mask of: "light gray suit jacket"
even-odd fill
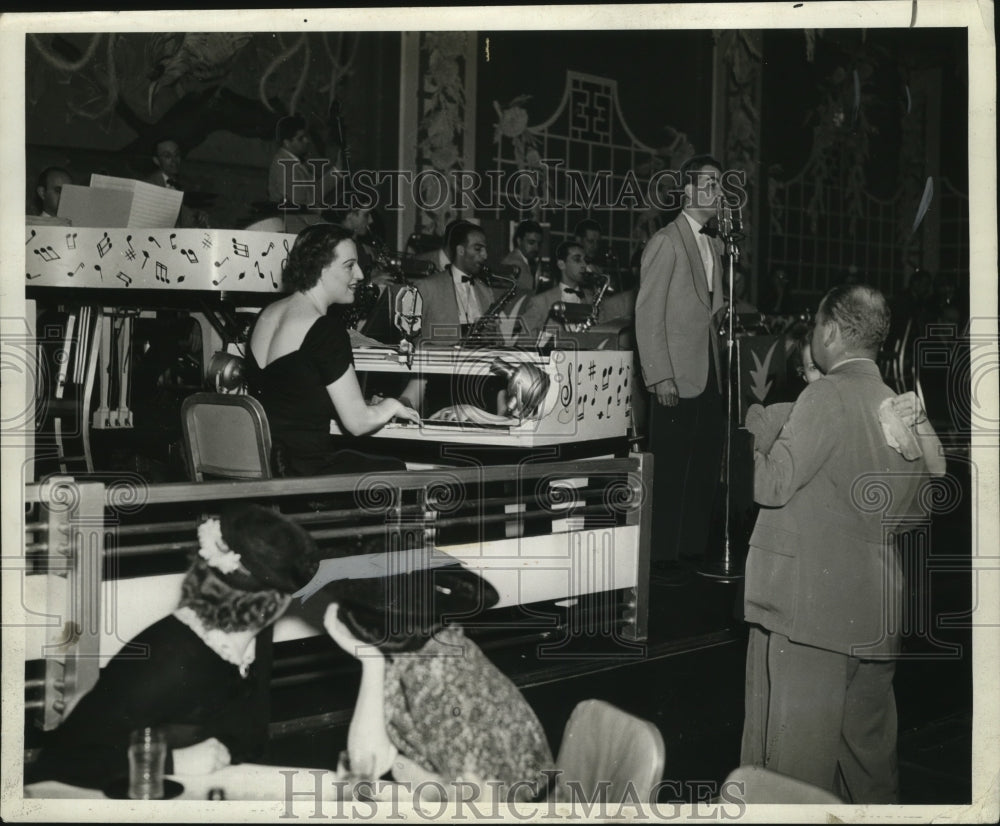
[[[721,241],[710,239],[715,256],[712,299],[710,299],[704,266],[689,221],[682,214],[652,236],[644,249],[641,261],[640,283],[635,312],[636,338],[644,381],[647,389],[668,378],[675,380],[680,398],[694,398],[704,391],[707,383],[709,351],[715,360],[716,376],[720,376],[718,337],[715,333],[715,314],[723,308]]]
[[[427,342],[455,343],[460,337],[460,324],[459,307],[452,276],[450,264],[447,269],[415,282],[423,300],[423,313],[420,339]],[[473,279],[472,286],[482,312],[486,311],[493,301],[494,295],[492,290],[479,279]]]
[[[911,513],[915,494],[928,475],[923,457],[910,462],[887,444],[878,419],[878,404],[895,393],[883,382],[876,364],[865,358],[838,364],[823,378],[807,386],[793,406],[790,417],[768,452],[755,451],[754,498],[762,507],[751,538],[745,577],[745,619],[804,644],[861,658],[879,658],[898,652],[903,579],[891,534]]]

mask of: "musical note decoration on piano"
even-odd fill
[[[265,250],[261,255],[261,257],[266,257],[269,253],[274,247],[275,246],[273,241],[271,241],[268,246]]]
[[[103,271],[100,265],[95,263],[94,268],[99,274],[101,280],[103,283]]]
[[[221,262],[219,261],[214,262],[214,266],[217,268],[221,267],[221,266],[229,260],[229,256],[226,256]]]
[[[77,272],[84,266],[83,262],[79,262],[76,268],[72,271],[67,271],[67,277],[73,278]]]
[[[610,386],[610,378],[613,367],[609,366],[602,371],[602,377],[601,388],[604,392],[608,390]]]
[[[99,240],[97,246],[97,251],[102,259],[112,248],[113,244],[106,231],[105,233],[104,231],[102,239]]]
[[[28,246],[35,237],[37,233],[35,229],[31,229],[28,237],[25,242],[25,246]]]
[[[237,241],[236,238],[232,238],[233,251],[236,256],[248,258],[249,256],[249,249],[247,244]]]
[[[204,249],[211,249],[213,245],[212,237],[209,233],[205,233],[202,240],[202,244]]]
[[[76,240],[78,233],[73,233],[68,233],[66,236],[66,244],[67,250],[76,250]]]
[[[161,248],[161,246],[158,241],[154,236],[149,236],[148,238],[148,242],[153,243],[159,248]]]
[[[198,258],[196,254],[193,250],[181,249],[180,252],[188,261],[188,262],[193,264],[198,263]]]
[[[273,273],[270,269],[268,274],[270,278],[272,285],[275,290],[279,289],[279,285],[274,278]]]
[[[282,241],[283,246],[286,254],[286,257],[290,252],[290,247],[287,238],[283,238]]]
[[[132,278],[123,272],[119,271],[116,276],[123,283],[126,288],[130,287],[132,282]]]
[[[140,269],[144,269],[145,266],[148,262],[149,258],[149,253],[143,249],[142,253],[144,257],[144,259]]]
[[[170,284],[170,280],[168,277],[168,269],[165,265],[158,261],[155,264],[155,277],[157,281],[167,284]]]
[[[177,248],[175,238],[176,240],[176,233],[171,233],[169,237],[169,241],[170,243],[171,249],[176,250]]]
[[[28,281],[38,278],[42,276],[42,273],[40,273],[33,275],[29,273],[26,273],[26,277]]]
[[[127,259],[131,261],[135,260],[136,256],[135,250],[131,242],[133,237],[129,234],[126,238],[126,242],[128,246],[128,249],[125,254]]]
[[[176,279],[176,283],[180,284],[184,282],[186,278],[186,276],[185,275],[181,275]]]
[[[260,278],[263,279],[264,275],[261,269],[260,268],[259,262],[255,261],[254,265],[258,272]]]
[[[56,252],[52,246],[47,246],[39,249],[35,249],[34,253],[40,257],[46,262],[50,262],[56,260],[58,260],[62,257]]]
[[[214,286],[218,286],[223,282],[225,281],[228,276],[228,272],[222,278],[217,280],[213,280],[212,283]]]

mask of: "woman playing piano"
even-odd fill
[[[353,304],[357,288],[364,279],[351,231],[339,226],[323,224],[305,228],[296,238],[283,273],[283,283],[292,293],[263,309],[256,322],[247,356],[248,388],[260,400],[268,415],[278,471],[281,476],[303,476],[404,468],[400,460],[375,457],[348,450],[338,450],[330,434],[330,419],[337,418],[343,429],[355,436],[370,434],[395,418],[419,424],[419,413],[391,397],[370,404],[364,398],[354,368],[351,345],[346,325],[337,315],[326,313],[331,306]]]

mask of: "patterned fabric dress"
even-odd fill
[[[515,685],[493,665],[457,625],[444,627],[417,652],[394,655],[386,662],[385,699],[388,734],[394,745],[405,755],[448,780],[462,779],[500,780],[509,786],[521,780],[545,786],[540,770],[552,768],[553,758],[540,722]],[[518,797],[533,796],[525,787]]]

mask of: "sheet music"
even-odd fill
[[[58,214],[60,219],[68,220],[72,226],[79,227],[114,228],[127,227],[133,198],[131,194],[122,190],[66,184],[63,188],[60,200]]]
[[[127,191],[132,193],[132,199],[127,226],[138,228],[168,228],[175,227],[183,197],[183,192],[132,179],[92,174],[90,183],[92,187]]]

